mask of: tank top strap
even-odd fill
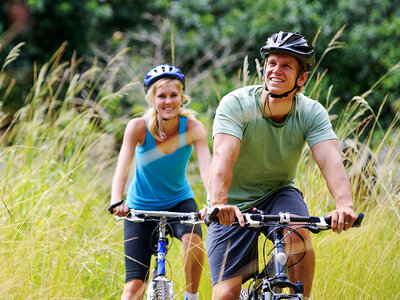
[[[156,143],[154,138],[151,134],[149,130],[149,124],[148,126],[149,118],[150,117],[146,116],[143,118],[145,119],[146,131],[146,136],[145,141],[143,145],[146,145],[146,147],[150,147],[151,148],[156,147]]]
[[[179,129],[179,148],[188,145],[187,140],[187,122],[188,118],[186,117],[180,116]]]

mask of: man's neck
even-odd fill
[[[291,93],[288,97],[280,98],[274,98],[269,95],[267,91],[263,90],[261,97],[261,105],[264,110],[263,114],[267,116],[276,123],[283,123],[285,120],[291,109],[293,101],[294,93]]]

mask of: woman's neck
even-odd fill
[[[161,122],[162,129],[167,138],[176,135],[179,131],[179,120],[180,120],[179,116],[174,117],[174,118],[166,120],[162,119]]]

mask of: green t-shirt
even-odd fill
[[[233,170],[232,182],[228,194],[228,204],[236,205],[242,211],[252,208],[274,192],[281,188],[288,186],[293,186],[301,153],[306,141],[310,147],[319,142],[337,138],[332,128],[327,111],[320,103],[301,94],[296,95],[291,110],[284,123],[276,124],[267,116],[263,118],[260,98],[263,86],[248,86],[234,91],[223,97],[217,109],[213,127],[213,137],[220,133],[228,134],[241,139],[241,149]]]

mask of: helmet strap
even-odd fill
[[[267,98],[269,94],[272,98],[283,98],[289,96],[289,94],[298,88],[297,81],[299,78],[300,74],[298,74],[296,78],[294,86],[291,90],[286,92],[282,94],[274,94],[270,92],[269,91],[266,84],[265,84],[264,90],[268,92]]]
[[[282,98],[286,97],[292,92],[299,87],[297,85],[296,83],[293,88],[291,90],[286,92],[282,94],[274,94],[270,92],[269,91],[267,87],[267,86],[266,84],[264,88],[268,93],[268,95],[272,97],[273,98]]]
[[[278,130],[275,123],[272,119],[273,119],[272,110],[271,111],[268,95],[272,94],[270,93],[268,93],[265,98],[264,103],[262,103],[263,108],[262,117],[265,118],[265,105],[267,105],[269,111],[271,116],[270,118],[272,121],[273,125],[277,132],[278,132]]]

